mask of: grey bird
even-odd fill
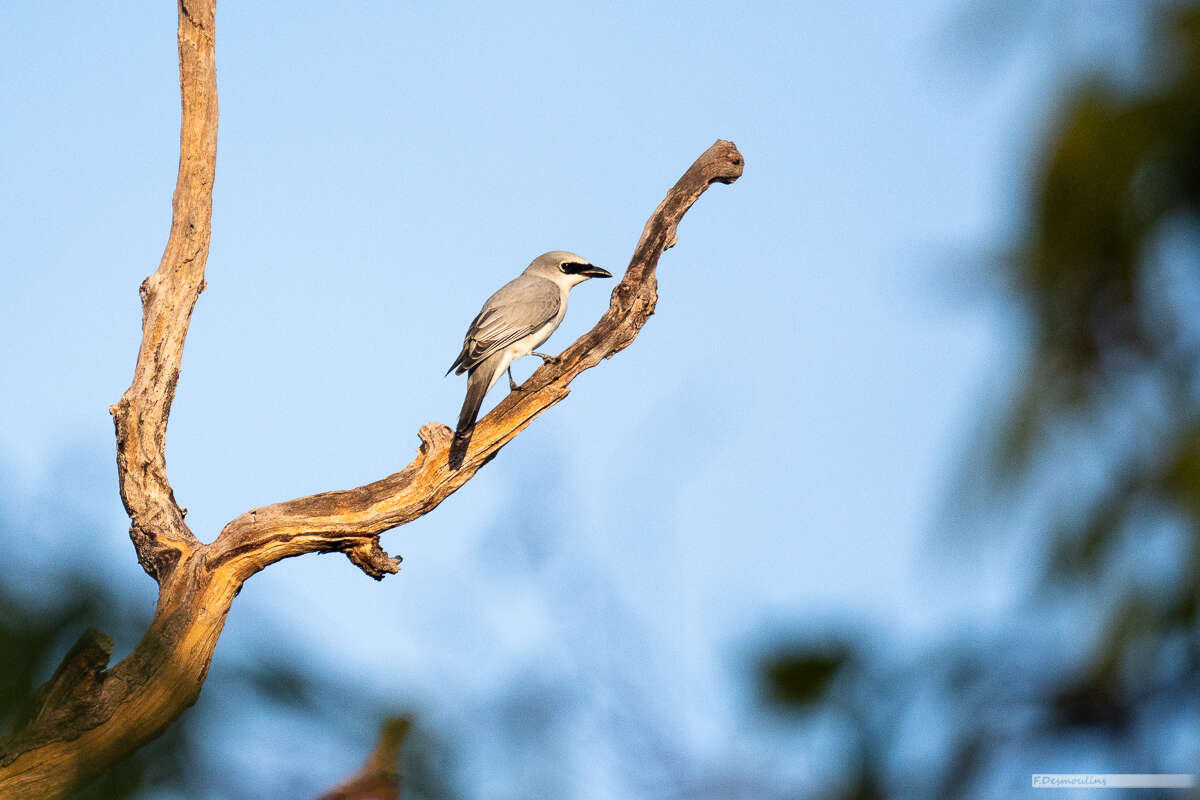
[[[571,288],[592,277],[612,278],[611,273],[568,251],[555,250],[545,253],[534,259],[521,275],[503,286],[487,300],[467,331],[461,351],[446,374],[468,372],[468,386],[450,453],[450,467],[458,469],[466,452],[484,396],[506,371],[512,391],[517,389],[510,366],[514,360],[532,354],[549,362],[553,357],[533,351],[546,341],[563,320],[567,307],[568,293]]]

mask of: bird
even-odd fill
[[[569,289],[591,278],[612,278],[610,272],[569,251],[553,250],[536,257],[522,273],[490,296],[467,330],[461,351],[445,374],[468,372],[468,385],[450,451],[449,462],[452,469],[459,469],[469,444],[484,396],[507,371],[511,392],[518,388],[512,377],[511,362],[531,354],[550,362],[556,358],[535,351],[557,328],[566,313]]]

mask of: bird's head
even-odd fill
[[[545,253],[536,258],[525,270],[526,274],[536,275],[551,280],[560,285],[571,287],[593,277],[611,278],[611,273],[604,269],[593,265],[586,259],[569,251],[557,250]]]

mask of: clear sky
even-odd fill
[[[1005,385],[1015,325],[986,300],[986,255],[1009,231],[1047,101],[1044,63],[1035,58],[983,65],[959,23],[960,3],[593,4],[224,3],[218,10],[220,142],[208,283],[194,314],[166,450],[173,489],[202,540],[251,506],[374,480],[411,460],[421,423],[455,419],[466,382],[443,377],[480,302],[542,251],[564,247],[618,273],[663,193],[716,137],[734,140],[747,160],[743,179],[704,194],[661,262],[659,310],[630,348],[579,378],[569,398],[542,417],[434,514],[383,538],[405,561],[401,573],[376,585],[339,558],[304,557],[255,576],[234,606],[217,662],[269,631],[280,649],[332,673],[421,697],[453,716],[453,698],[476,697],[547,654],[583,664],[640,657],[636,671],[698,752],[727,741],[737,647],[763,625],[865,619],[917,638],[1000,601],[1009,572],[982,569],[978,594],[934,581],[922,555],[982,402]],[[153,586],[136,566],[115,487],[109,407],[129,384],[139,336],[138,283],[157,265],[167,234],[178,151],[178,87],[173,3],[8,3],[0,13],[0,261],[4,276],[0,347],[7,391],[0,394],[4,502],[43,509],[50,486],[105,520],[88,540],[39,544],[92,563],[151,602]],[[560,351],[602,313],[610,286],[596,280],[573,292],[569,314],[546,348]],[[346,772],[353,755],[313,768],[315,785]]]

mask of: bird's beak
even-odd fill
[[[605,269],[589,264],[578,273],[588,277],[611,278],[612,274]]]

